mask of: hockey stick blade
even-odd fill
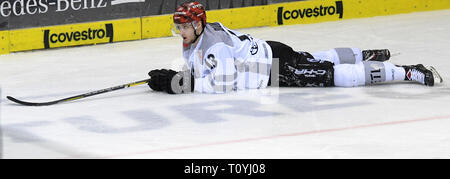
[[[27,106],[45,106],[55,104],[59,102],[59,101],[46,102],[40,103],[28,102],[19,100],[13,97],[9,96],[7,96],[7,100],[8,99],[16,103]]]
[[[27,106],[45,106],[57,104],[59,103],[72,101],[92,96],[105,93],[122,89],[140,85],[149,83],[150,79],[146,79],[146,80],[137,81],[135,82],[117,86],[90,92],[83,94],[70,97],[58,100],[46,102],[30,102],[19,100],[13,97],[9,96],[7,96],[7,100],[8,99],[15,103]]]

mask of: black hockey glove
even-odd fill
[[[176,71],[164,69],[159,69],[161,70],[153,70],[148,73],[148,74],[151,78],[148,84],[151,89],[155,91],[164,91],[169,93],[170,94],[174,94],[172,89],[171,88],[171,82],[173,78],[177,73]]]
[[[161,69],[159,70],[153,70],[148,73],[148,74],[151,78],[148,84],[151,89],[155,91],[162,91],[166,92],[170,94],[177,94],[189,91],[193,91],[190,84],[189,87],[183,86],[183,84],[188,84],[187,80],[190,80],[194,78],[185,78],[186,74],[190,74],[189,73],[183,72],[177,72],[169,69],[169,70],[165,69]],[[192,81],[192,82],[189,81],[192,85],[193,83],[193,79]]]

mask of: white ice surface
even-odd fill
[[[48,101],[147,78],[147,72],[152,69],[163,68],[182,69],[181,41],[179,37],[172,37],[110,44],[17,53],[0,56],[1,113],[0,118],[3,135],[2,154],[4,158],[450,158],[450,90],[448,82],[432,87],[409,83],[391,84],[353,88],[272,88],[219,95],[193,94],[175,95],[153,92],[145,85],[58,105],[42,107],[27,107],[14,104],[6,99],[7,95],[30,101]],[[396,64],[414,64],[421,63],[435,66],[446,81],[450,80],[450,10],[438,11],[332,22],[319,24],[256,28],[239,30],[262,39],[281,41],[297,49],[311,52],[338,47],[357,47],[365,49],[389,48],[394,53],[401,53],[390,60]]]

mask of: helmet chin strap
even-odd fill
[[[202,27],[203,25],[202,29],[203,28],[201,33],[198,35],[197,34],[197,28],[198,30],[197,25],[196,27],[193,21],[192,23],[192,27],[193,25],[195,38],[193,42],[194,44],[202,34],[204,31],[205,25],[203,23],[202,21]]]

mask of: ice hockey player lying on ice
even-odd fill
[[[150,88],[156,91],[164,91],[171,94],[182,93],[194,91],[204,93],[223,93],[236,90],[265,88],[275,84],[281,87],[329,87],[333,86],[344,87],[351,87],[376,84],[376,83],[407,80],[430,86],[442,81],[435,69],[431,67],[426,68],[422,65],[402,66],[395,65],[386,61],[390,58],[389,50],[362,50],[355,48],[338,48],[311,54],[307,52],[295,51],[290,47],[280,42],[260,40],[227,28],[220,23],[207,23],[204,8],[199,2],[187,2],[178,7],[173,17],[174,22],[183,39],[183,53],[187,70],[180,72],[165,69],[149,71],[150,79],[149,84]]]

